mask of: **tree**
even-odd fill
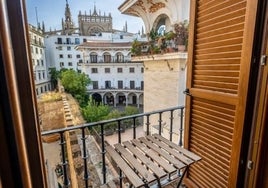
[[[58,83],[58,80],[60,76],[60,71],[57,71],[55,67],[51,68],[49,68],[49,73],[51,77],[52,88],[56,88]]]
[[[79,73],[73,70],[65,70],[63,71],[62,71],[60,76],[61,78],[61,82],[65,90],[66,91],[73,95],[78,101],[80,104],[80,105],[84,103],[87,99],[87,86],[91,81],[87,75],[83,73]]]
[[[99,121],[104,120],[106,116],[110,113],[110,107],[101,103],[99,104],[98,102],[98,104],[90,97],[88,101],[88,102],[87,106],[83,107],[82,110],[82,114],[84,118],[87,122],[95,122]]]

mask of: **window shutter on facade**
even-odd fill
[[[186,183],[192,183],[201,187],[235,187],[237,182],[237,177],[244,120],[251,60],[256,13],[257,1],[247,0],[227,0],[223,1],[213,0],[199,0],[195,1],[191,1],[191,12],[188,57],[187,87],[190,93],[186,101],[185,147],[203,157],[201,161],[191,167],[187,176]]]

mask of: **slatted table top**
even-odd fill
[[[183,169],[201,159],[200,157],[191,152],[186,149],[180,147],[174,143],[161,136],[157,134],[152,135],[143,137],[129,141],[124,142],[121,144],[115,144],[114,147],[110,146],[106,146],[106,150],[111,157],[117,164],[134,187],[142,187],[150,184],[154,182],[159,183],[162,179]]]

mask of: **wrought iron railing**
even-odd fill
[[[87,137],[86,136],[86,129],[97,127],[99,127],[99,133],[101,140],[101,145],[100,143],[101,148],[102,160],[102,175],[103,173],[102,182],[104,184],[106,184],[106,163],[107,163],[105,147],[105,126],[111,123],[117,123],[117,129],[116,129],[118,136],[118,143],[121,143],[121,135],[123,130],[122,127],[122,123],[125,120],[132,120],[133,124],[132,126],[133,132],[133,136],[132,134],[133,139],[136,139],[136,129],[138,125],[136,120],[143,117],[144,121],[144,125],[146,126],[146,130],[145,134],[148,135],[150,134],[150,128],[151,123],[150,119],[153,115],[154,117],[158,115],[158,134],[161,135],[163,126],[163,119],[163,114],[170,113],[169,118],[169,135],[169,140],[172,141],[173,139],[173,135],[175,132],[178,136],[178,145],[181,146],[183,145],[183,132],[184,128],[183,124],[184,106],[177,106],[179,107],[168,108],[163,110],[151,111],[153,112],[144,113],[128,116],[102,121],[69,127],[47,131],[42,132],[42,136],[54,134],[60,134],[61,156],[61,162],[63,173],[63,187],[69,187],[70,183],[67,171],[67,167],[68,163],[66,159],[65,153],[66,153],[64,133],[75,130],[81,130],[82,134],[81,141],[82,139],[82,156],[84,168],[84,182],[86,188],[90,187],[89,186],[89,182],[90,176],[88,170],[88,159],[86,141]],[[174,131],[174,122],[179,124],[177,127],[180,129]],[[174,120],[175,116],[174,113],[177,112],[178,118],[175,122]],[[119,175],[119,179],[122,180],[123,176],[121,172]]]

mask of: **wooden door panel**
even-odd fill
[[[187,85],[191,95],[186,98],[186,104],[185,147],[193,151],[202,156],[202,160],[191,168],[188,173],[186,182],[190,185],[196,185],[200,187],[235,187],[236,185],[240,153],[240,148],[242,140],[243,123],[245,114],[245,108],[247,92],[247,86],[249,77],[254,29],[256,9],[257,3],[249,0],[218,1],[214,0],[197,0],[192,2],[191,7],[191,13],[188,56]]]

